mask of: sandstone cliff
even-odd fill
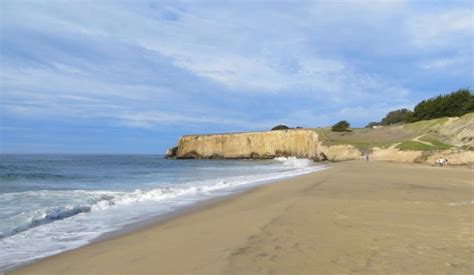
[[[341,161],[359,159],[368,154],[371,160],[377,160],[410,163],[425,163],[434,164],[438,158],[448,158],[450,165],[465,165],[474,166],[474,112],[461,117],[436,119],[407,124],[383,127],[375,129],[367,128],[353,129],[349,132],[333,132],[328,128],[306,129],[293,129],[272,131],[206,135],[191,135],[181,137],[177,147],[171,148],[167,151],[166,157],[205,159],[246,159],[250,158],[261,159],[269,159],[281,156],[291,156],[316,160]]]
[[[175,154],[167,156],[183,159],[187,158],[202,159],[219,159],[223,158],[228,159],[244,159],[248,158],[263,159],[268,159],[283,156],[292,156],[300,158],[304,158],[317,159],[317,148],[319,140],[317,132],[307,129],[290,129],[283,130],[260,132],[252,132],[228,134],[200,135],[194,135],[184,136],[180,138]]]

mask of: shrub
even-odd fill
[[[342,132],[347,131],[350,126],[350,125],[347,121],[343,120],[344,121],[340,121],[332,126],[332,131],[337,132]]]
[[[404,123],[409,122],[411,121],[413,116],[413,112],[407,109],[401,109],[399,110],[391,111],[382,119],[381,124],[382,125],[389,125],[399,123]]]
[[[289,129],[289,127],[285,125],[278,125],[276,126],[271,129],[272,131],[275,130],[284,130]]]

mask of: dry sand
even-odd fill
[[[109,273],[142,273],[165,274],[183,273],[218,274],[252,274],[281,273],[294,274],[337,273],[449,273],[474,274],[473,251],[473,170],[431,167],[386,163],[369,163],[354,161],[334,164],[330,169],[254,189],[241,195],[219,202],[214,203],[204,208],[128,234],[73,250],[18,269],[12,273],[58,273],[62,274]]]

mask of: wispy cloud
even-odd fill
[[[411,37],[411,39],[415,46],[423,48],[427,47],[431,48],[435,47],[450,48],[460,46],[453,44],[453,40],[456,40],[467,37],[472,39],[474,35],[473,13],[472,8],[458,8],[446,10],[443,9],[429,12],[422,12],[415,15],[408,19],[405,23]]]
[[[2,122],[7,127],[34,127],[38,122],[72,128],[77,124],[106,125],[123,129],[123,135],[135,133],[136,129],[171,129],[178,132],[187,132],[198,124],[200,131],[225,130],[266,129],[277,123],[286,123],[296,126],[320,126],[341,118],[353,119],[353,124],[362,125],[369,120],[376,120],[391,108],[409,106],[420,99],[461,87],[472,86],[472,6],[469,2],[437,3],[402,1],[276,1],[247,1],[232,3],[209,1],[188,2],[170,1],[62,1],[30,2],[2,1],[1,36],[1,62]]]

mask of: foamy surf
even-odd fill
[[[258,185],[281,179],[317,171],[325,168],[313,164],[311,160],[291,158],[278,158],[272,161],[240,161],[227,162],[223,161],[203,162],[157,161],[160,165],[169,166],[165,169],[175,170],[171,172],[162,171],[153,173],[157,177],[167,177],[155,183],[148,181],[151,173],[147,172],[140,178],[145,183],[133,184],[141,188],[121,191],[114,184],[112,190],[35,190],[0,194],[0,207],[2,220],[0,227],[2,236],[0,240],[0,270],[5,270],[30,261],[84,245],[101,235],[108,232],[119,230],[127,225],[143,221],[162,214],[166,214],[196,202],[215,197],[229,194]],[[189,166],[182,170],[179,165]],[[176,173],[185,173],[178,177]]]
[[[313,161],[309,159],[303,158],[304,159],[293,157],[277,157],[273,160],[279,161],[284,163],[282,164],[288,167],[300,168],[302,169],[307,167],[311,167],[311,166],[313,163]]]

